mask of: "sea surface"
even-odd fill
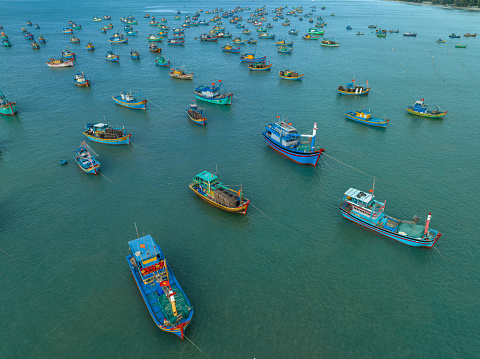
[[[480,13],[381,1],[119,1],[3,1],[0,22],[14,47],[0,48],[1,90],[9,99],[18,102],[19,115],[0,118],[0,358],[479,358],[480,288],[478,235],[475,228],[479,173],[480,38],[449,39],[449,33],[480,32]],[[219,49],[232,39],[203,44],[194,39],[212,26],[187,28],[185,47],[162,45],[162,56],[194,73],[194,82],[174,80],[154,62],[157,55],[149,52],[146,37],[160,29],[149,26],[144,13],[167,19],[170,30],[183,22],[173,20],[178,9],[184,15],[216,8],[259,7],[265,4],[277,38],[294,39],[292,55],[276,54],[273,40],[259,40],[257,45],[242,45],[242,52],[258,52],[274,65],[269,72],[250,72],[237,56]],[[124,258],[129,254],[127,242],[136,238],[135,222],[140,235],[151,234],[162,249],[195,310],[184,341],[155,327]],[[343,193],[351,187],[367,191],[372,188],[375,176],[375,197],[386,202],[386,213],[404,219],[432,214],[431,226],[443,234],[433,249],[409,247],[356,226],[342,217],[339,210]],[[276,121],[278,116],[291,122],[301,133],[308,133],[318,123],[317,144],[327,150],[316,167],[298,165],[268,148],[261,134],[266,124]],[[187,188],[193,176],[204,170],[217,172],[225,185],[240,185],[252,203],[246,216],[227,214],[202,202]],[[115,147],[90,142],[102,165],[99,177],[83,173],[73,161],[73,150],[85,139],[81,132],[89,121],[123,125],[132,133],[132,145]],[[313,24],[290,15],[291,27],[272,21],[272,10],[280,5],[304,6],[304,14],[315,4],[315,15],[326,18],[325,36],[340,41],[339,48],[326,48],[301,38]],[[235,95],[231,107],[202,104],[209,122],[205,128],[188,121],[185,110],[193,101],[193,86],[220,81]],[[442,121],[411,116],[404,110],[420,98],[449,112]],[[344,112],[370,108],[374,116],[391,120],[385,131],[346,120]],[[120,16],[136,15],[139,37],[129,37],[129,45],[109,45],[108,37],[123,30]],[[111,98],[126,89],[149,99],[147,111],[136,111],[115,105]],[[51,69],[44,63],[68,47],[78,55],[74,68]],[[340,97],[335,90],[353,80],[373,87],[369,97]],[[48,43],[34,52],[20,30],[29,20],[42,26],[40,30],[29,28],[36,38],[42,33]],[[81,45],[69,44],[70,35],[61,34],[70,19],[82,25],[82,30],[74,31]],[[282,81],[277,73],[285,68],[305,73],[302,82]],[[99,29],[111,21],[92,22],[93,16],[111,15],[114,29],[103,35]],[[71,79],[81,70],[92,83],[90,88],[76,87]],[[401,32],[377,39],[369,24]],[[112,49],[121,56],[120,63],[106,62],[105,52]],[[140,61],[129,58],[132,47],[141,53]],[[241,31],[224,20],[227,30],[238,35]],[[95,46],[95,52],[85,51],[89,39]],[[294,26],[300,33],[296,37],[286,34]],[[406,31],[419,33],[416,38],[401,36]],[[468,44],[466,50],[453,47],[459,43]],[[60,159],[69,159],[68,166],[59,166]],[[247,26],[256,38],[255,28],[244,21]],[[214,17],[203,13],[200,20]]]

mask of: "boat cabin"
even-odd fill
[[[135,99],[132,93],[131,92],[127,93],[126,91],[122,91],[120,94],[122,100],[130,102],[131,101],[135,101]]]
[[[355,115],[360,118],[365,119],[371,119],[371,111],[369,110],[364,110],[360,111],[355,111]]]
[[[213,86],[209,87],[205,86],[200,86],[196,88],[196,91],[201,93],[201,95],[208,98],[212,98],[218,95],[219,89],[219,87]]]
[[[145,285],[146,285],[154,281],[155,277],[155,273],[165,267],[165,261],[160,259],[163,255],[149,234],[148,235],[129,242],[129,246],[139,272],[141,278]]]
[[[363,207],[367,207],[371,204],[373,204],[374,199],[374,195],[369,193],[366,193],[356,189],[352,188],[351,188],[344,193],[344,200],[348,200],[350,202],[358,205]]]
[[[272,139],[283,146],[293,148],[298,146],[300,141],[300,136],[297,131],[292,125],[282,121],[277,123],[267,125],[266,128],[267,135]]]
[[[204,171],[199,174],[196,175],[193,179],[194,182],[207,187],[209,188],[213,188],[216,186],[220,183],[218,180],[218,176],[211,173],[207,171]]]
[[[421,113],[426,113],[427,111],[427,107],[428,106],[424,105],[424,101],[423,99],[415,102],[413,109],[413,111]]]

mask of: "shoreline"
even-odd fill
[[[469,11],[474,12],[478,12],[480,11],[480,7],[478,8],[467,7],[449,6],[439,4],[425,3],[420,3],[412,2],[401,0],[380,0],[383,1],[387,1],[403,3],[418,6],[422,6],[420,5],[426,6],[430,6],[443,8],[447,10],[452,10],[450,9]]]

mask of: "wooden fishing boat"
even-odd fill
[[[377,37],[382,38],[386,38],[386,33],[381,32],[377,32],[376,35]]]
[[[86,173],[93,174],[97,175],[99,171],[101,165],[99,161],[94,157],[99,156],[83,141],[78,148],[74,150],[74,158],[79,167]]]
[[[116,96],[112,98],[116,104],[133,109],[146,110],[146,105],[148,100],[146,99],[139,100],[134,97],[134,95],[131,90],[128,92],[125,90],[120,93],[120,96]]]
[[[230,213],[246,214],[250,201],[249,199],[243,197],[243,190],[242,188],[238,191],[229,188],[219,181],[218,176],[207,171],[203,171],[195,176],[192,183],[188,186],[196,195],[209,204]]]
[[[202,126],[206,125],[207,118],[203,116],[203,112],[205,109],[199,107],[195,104],[190,104],[189,108],[186,109],[187,114],[190,119],[191,120],[195,123]]]
[[[92,20],[96,22],[101,21],[102,21],[102,18],[100,17],[95,16],[95,18],[94,16]]]
[[[138,288],[150,314],[156,325],[165,332],[174,334],[184,340],[184,332],[191,320],[193,315],[193,309],[178,281],[174,275],[161,250],[149,234],[129,242],[129,246],[131,253],[126,258]]]
[[[260,62],[256,62],[258,63],[252,63],[248,65],[249,69],[252,71],[266,71],[271,69],[272,65],[271,63],[268,64]]]
[[[12,46],[11,42],[7,39],[4,39],[2,40],[3,46],[7,47],[11,47]]]
[[[468,32],[466,33],[462,36],[467,37],[476,37],[477,35],[478,34],[474,33],[473,34]]]
[[[291,35],[298,35],[299,31],[295,29],[292,29],[287,32]]]
[[[151,20],[149,23],[150,26],[158,26],[159,22],[154,21],[156,20]]]
[[[127,36],[138,36],[138,31],[131,30],[126,32]]]
[[[126,24],[127,23],[129,25],[138,25],[138,21],[136,20],[127,20]]]
[[[54,68],[67,67],[73,67],[73,59],[68,60],[64,61],[64,59],[61,59],[57,60],[53,58],[51,58],[50,61],[46,62],[46,64],[50,67]]]
[[[39,42],[37,43],[45,44],[46,42],[46,41],[41,34],[40,36],[39,34],[39,37],[37,41]]]
[[[287,42],[284,38],[284,40],[280,40],[275,42],[275,45],[280,46],[293,46],[294,41]]]
[[[303,164],[316,166],[320,157],[325,150],[315,146],[315,140],[317,128],[317,123],[314,124],[312,135],[305,135],[299,134],[292,124],[284,121],[282,121],[275,123],[267,124],[264,131],[262,133],[268,145],[274,150],[293,161],[299,164]]]
[[[157,44],[153,43],[152,42],[149,46],[149,50],[152,52],[157,53],[161,53],[161,48],[158,47]]]
[[[399,32],[398,28],[397,30],[391,30],[393,29],[389,30],[389,33],[399,33]]]
[[[15,102],[8,101],[2,92],[0,90],[0,112],[2,115],[6,115],[11,116],[16,114],[17,112],[17,103]]]
[[[76,55],[76,54],[72,52],[68,49],[64,49],[66,50],[63,50],[61,54],[62,54],[62,59],[66,60],[71,59],[75,59]]]
[[[107,15],[104,15],[103,18],[103,20],[111,20],[111,16]]]
[[[356,35],[364,35],[364,33],[363,32],[357,31]]]
[[[102,33],[106,33],[106,31],[105,27],[101,27],[103,28],[100,30]]]
[[[70,28],[65,28],[61,31],[65,34],[73,34],[73,30]]]
[[[72,24],[71,27],[73,30],[81,30],[82,28],[83,27],[79,24]]]
[[[237,37],[237,39],[236,37],[233,41],[234,44],[238,45],[242,45],[246,44],[247,40],[242,40],[242,39]]]
[[[438,43],[444,43],[447,41],[445,40],[439,39],[435,41]]]
[[[122,145],[129,144],[130,140],[131,134],[127,134],[124,126],[121,127],[109,125],[104,123],[98,123],[96,124],[88,123],[84,132],[83,133],[86,137],[92,141],[106,144],[115,145]]]
[[[371,89],[368,85],[368,80],[366,85],[356,85],[355,83],[355,79],[353,79],[352,82],[347,84],[346,88],[345,89],[342,85],[338,87],[337,92],[339,95],[348,95],[359,96],[368,95]]]
[[[240,47],[236,48],[233,47],[227,43],[224,47],[221,47],[222,51],[226,52],[235,53],[239,53],[240,51]]]
[[[172,38],[174,39],[168,39],[167,42],[168,45],[183,46],[184,46],[185,42],[185,40],[181,40],[177,38]]]
[[[150,18],[150,16],[147,12],[144,16],[144,18]]]
[[[27,22],[27,26],[32,26],[32,22],[28,20]]]
[[[417,35],[417,33],[413,33],[407,32],[408,33],[404,33],[403,36],[410,37],[416,37]]]
[[[276,49],[278,53],[291,54],[293,50],[293,48],[286,46],[278,46],[280,47],[276,47],[278,48]]]
[[[436,105],[436,110],[432,111],[427,111],[427,107],[424,103],[424,99],[415,102],[414,106],[409,106],[406,110],[411,114],[424,117],[438,119],[442,119],[446,115],[448,111],[440,111]]]
[[[162,42],[163,40],[163,36],[159,36],[154,34],[150,34],[147,38],[148,41],[151,42]]]
[[[217,42],[218,40],[218,36],[214,35],[212,35],[204,33],[200,35],[199,40],[202,42]]]
[[[377,25],[370,24],[369,26],[368,24],[368,28],[377,28]]]
[[[113,24],[110,23],[104,27],[106,30],[112,29],[113,28]]]
[[[319,39],[319,35],[315,35],[307,34],[301,37],[304,39],[307,40],[317,40]]]
[[[94,45],[89,41],[90,42],[88,42],[86,47],[87,51],[94,51],[95,49]]]
[[[352,26],[346,26],[346,30],[352,30]]]
[[[114,62],[119,62],[119,55],[116,54],[112,51],[107,51],[107,53],[105,57],[107,61]]]
[[[428,214],[425,225],[418,225],[419,218],[418,216],[413,216],[413,221],[403,220],[399,220],[385,214],[384,212],[386,201],[384,203],[375,200],[374,191],[364,192],[351,188],[344,193],[343,202],[340,208],[343,217],[359,225],[407,245],[415,247],[433,247],[442,234],[439,231],[429,228],[431,217],[431,213]]]
[[[243,34],[247,35],[251,34],[251,31],[246,29],[243,31]]]
[[[288,70],[282,70],[284,71],[279,71],[279,77],[286,80],[296,80],[296,81],[304,79],[303,78],[303,74],[300,74],[296,72]]]
[[[386,128],[387,124],[389,123],[389,119],[383,119],[373,118],[370,110],[363,110],[361,111],[350,111],[345,113],[346,117],[351,120],[367,125],[375,127],[379,127]]]
[[[128,38],[123,36],[123,34],[116,33],[111,37],[109,38],[109,42],[112,44],[117,44],[128,43]]]
[[[38,23],[35,23],[34,28],[36,29],[40,29],[40,25],[39,27]]]
[[[260,56],[256,51],[253,53],[246,53],[241,55],[240,58],[241,62],[251,63],[266,62],[266,56]]]
[[[32,40],[34,39],[34,35],[30,33],[27,32],[24,36],[26,40]]]
[[[170,61],[164,57],[163,56],[161,57],[157,57],[157,59],[155,61],[157,66],[165,67],[169,67],[170,65]]]
[[[171,68],[169,72],[169,74],[172,78],[179,79],[188,80],[192,80],[193,78],[193,73],[188,73],[184,65],[183,67],[175,68]]]
[[[321,29],[320,30],[315,28],[309,28],[307,34],[310,35],[324,35],[325,30]]]
[[[33,49],[40,49],[40,47],[38,43],[34,41],[31,43],[32,50]]]
[[[321,45],[323,46],[332,47],[337,47],[339,46],[339,42],[334,40],[325,39],[321,41]]]
[[[83,71],[78,73],[77,73],[74,79],[73,79],[75,84],[80,87],[89,87],[90,85],[90,81],[87,79],[86,78]]]
[[[250,38],[248,41],[249,44],[257,44],[257,40],[255,39]]]
[[[70,42],[76,44],[80,44],[80,39],[75,37],[76,36],[72,36],[70,40]]]
[[[140,59],[140,54],[137,50],[133,49],[130,52],[132,60],[133,59]]]
[[[451,38],[459,38],[462,36],[458,35],[455,35],[457,34],[453,33],[448,36]]]
[[[233,93],[227,93],[223,84],[219,79],[219,85],[216,87],[214,82],[211,86],[203,86],[205,85],[196,86],[194,92],[194,96],[199,100],[215,104],[222,105],[231,105],[233,97]],[[223,92],[221,91],[223,88]]]
[[[275,34],[264,33],[260,33],[258,36],[258,38],[263,39],[275,39]]]
[[[456,43],[455,48],[465,48],[469,45],[458,44],[457,45]]]

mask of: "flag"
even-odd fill
[[[140,248],[146,248],[145,245],[146,244],[140,244]]]

